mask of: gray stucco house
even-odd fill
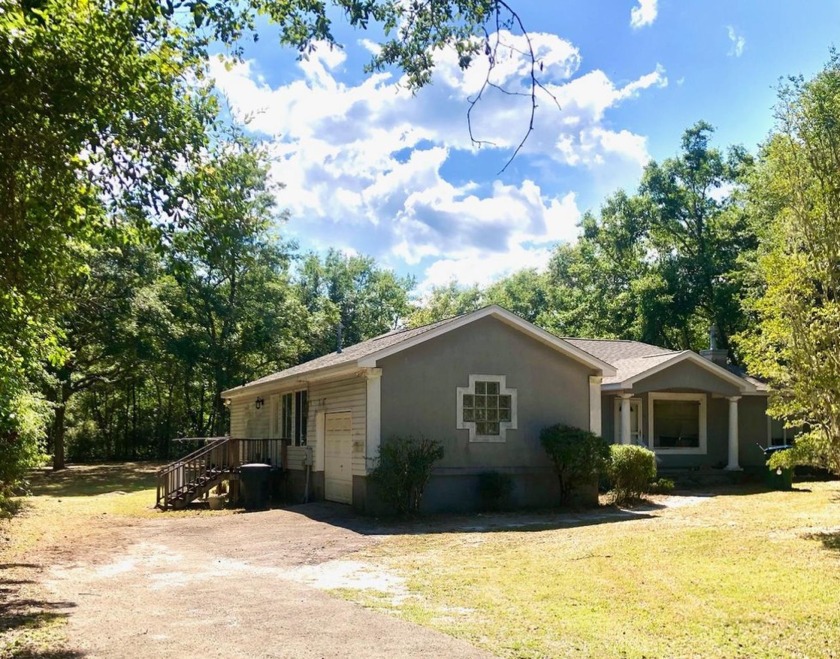
[[[522,506],[552,505],[557,499],[557,482],[538,438],[543,426],[561,423],[588,429],[613,441],[651,446],[665,467],[719,467],[733,470],[764,461],[755,443],[768,443],[772,430],[765,415],[767,388],[724,367],[716,350],[705,356],[688,351],[676,352],[637,342],[559,338],[494,305],[475,312],[414,329],[397,330],[222,393],[231,408],[231,437],[285,439],[291,488],[302,495],[307,471],[311,498],[347,503],[361,509],[376,508],[366,481],[382,442],[396,436],[423,435],[442,441],[445,451],[427,488],[423,504],[427,510],[466,510],[478,504],[477,483],[479,473],[494,470],[510,474],[514,481],[513,503]]]

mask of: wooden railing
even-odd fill
[[[206,445],[160,469],[157,474],[157,501],[156,506],[165,510],[173,506],[173,502],[180,499],[185,504],[189,503],[185,498],[198,496],[200,489],[212,485],[230,475],[237,473],[241,465],[253,462],[263,463],[282,468],[286,463],[286,449],[290,442],[286,439],[256,439],[223,437],[221,438],[195,438],[206,440]]]

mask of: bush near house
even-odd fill
[[[590,432],[574,427],[561,424],[557,424],[543,429],[540,434],[540,441],[553,463],[559,480],[561,503],[569,503],[575,488],[590,486],[597,482],[598,478],[607,468],[610,455],[609,448],[601,437]]]
[[[405,438],[399,437],[392,438],[381,445],[376,466],[370,475],[370,479],[376,485],[380,498],[399,515],[414,514],[419,512],[423,491],[430,477],[433,464],[443,458],[444,452],[441,442],[424,437],[416,438],[410,436]]]
[[[653,494],[669,494],[674,490],[675,486],[674,480],[666,478],[660,478],[650,483],[648,487],[648,493]]]
[[[638,499],[649,490],[650,484],[656,477],[656,465],[655,454],[648,449],[640,446],[619,444],[610,446],[609,476],[612,486],[615,503],[621,503]]]
[[[478,480],[478,488],[482,509],[486,511],[498,511],[505,507],[509,499],[513,489],[513,480],[509,474],[493,471],[490,471],[479,474]]]

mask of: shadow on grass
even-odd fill
[[[304,516],[311,520],[343,528],[362,535],[414,535],[456,533],[532,532],[633,521],[653,518],[655,510],[662,507],[657,504],[646,503],[634,509],[622,509],[610,506],[572,511],[547,510],[503,513],[487,513],[468,515],[426,515],[415,518],[379,518],[361,515],[353,511],[350,506],[326,502],[317,502],[287,507],[286,511]]]
[[[831,551],[840,553],[840,531],[832,531],[830,532],[819,532],[807,534],[803,537],[806,539],[820,541],[825,549]]]
[[[13,630],[26,628],[31,630],[49,625],[57,621],[66,619],[69,615],[65,610],[76,605],[69,602],[52,602],[30,599],[15,599],[5,602],[0,602],[0,634]]]
[[[62,497],[83,496],[90,496],[115,492],[133,492],[154,488],[156,481],[156,472],[161,463],[132,463],[122,463],[87,465],[73,465],[56,473],[50,469],[40,470],[33,473],[30,481],[33,494]]]

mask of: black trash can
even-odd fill
[[[242,502],[245,510],[260,510],[268,507],[269,497],[269,478],[271,470],[270,465],[258,463],[250,463],[240,466],[240,481]]]
[[[792,489],[793,473],[793,468],[780,468],[772,469],[768,467],[765,476],[765,483],[770,489],[777,490],[788,490]],[[767,460],[774,454],[778,452],[790,449],[792,445],[774,445],[762,449]]]

